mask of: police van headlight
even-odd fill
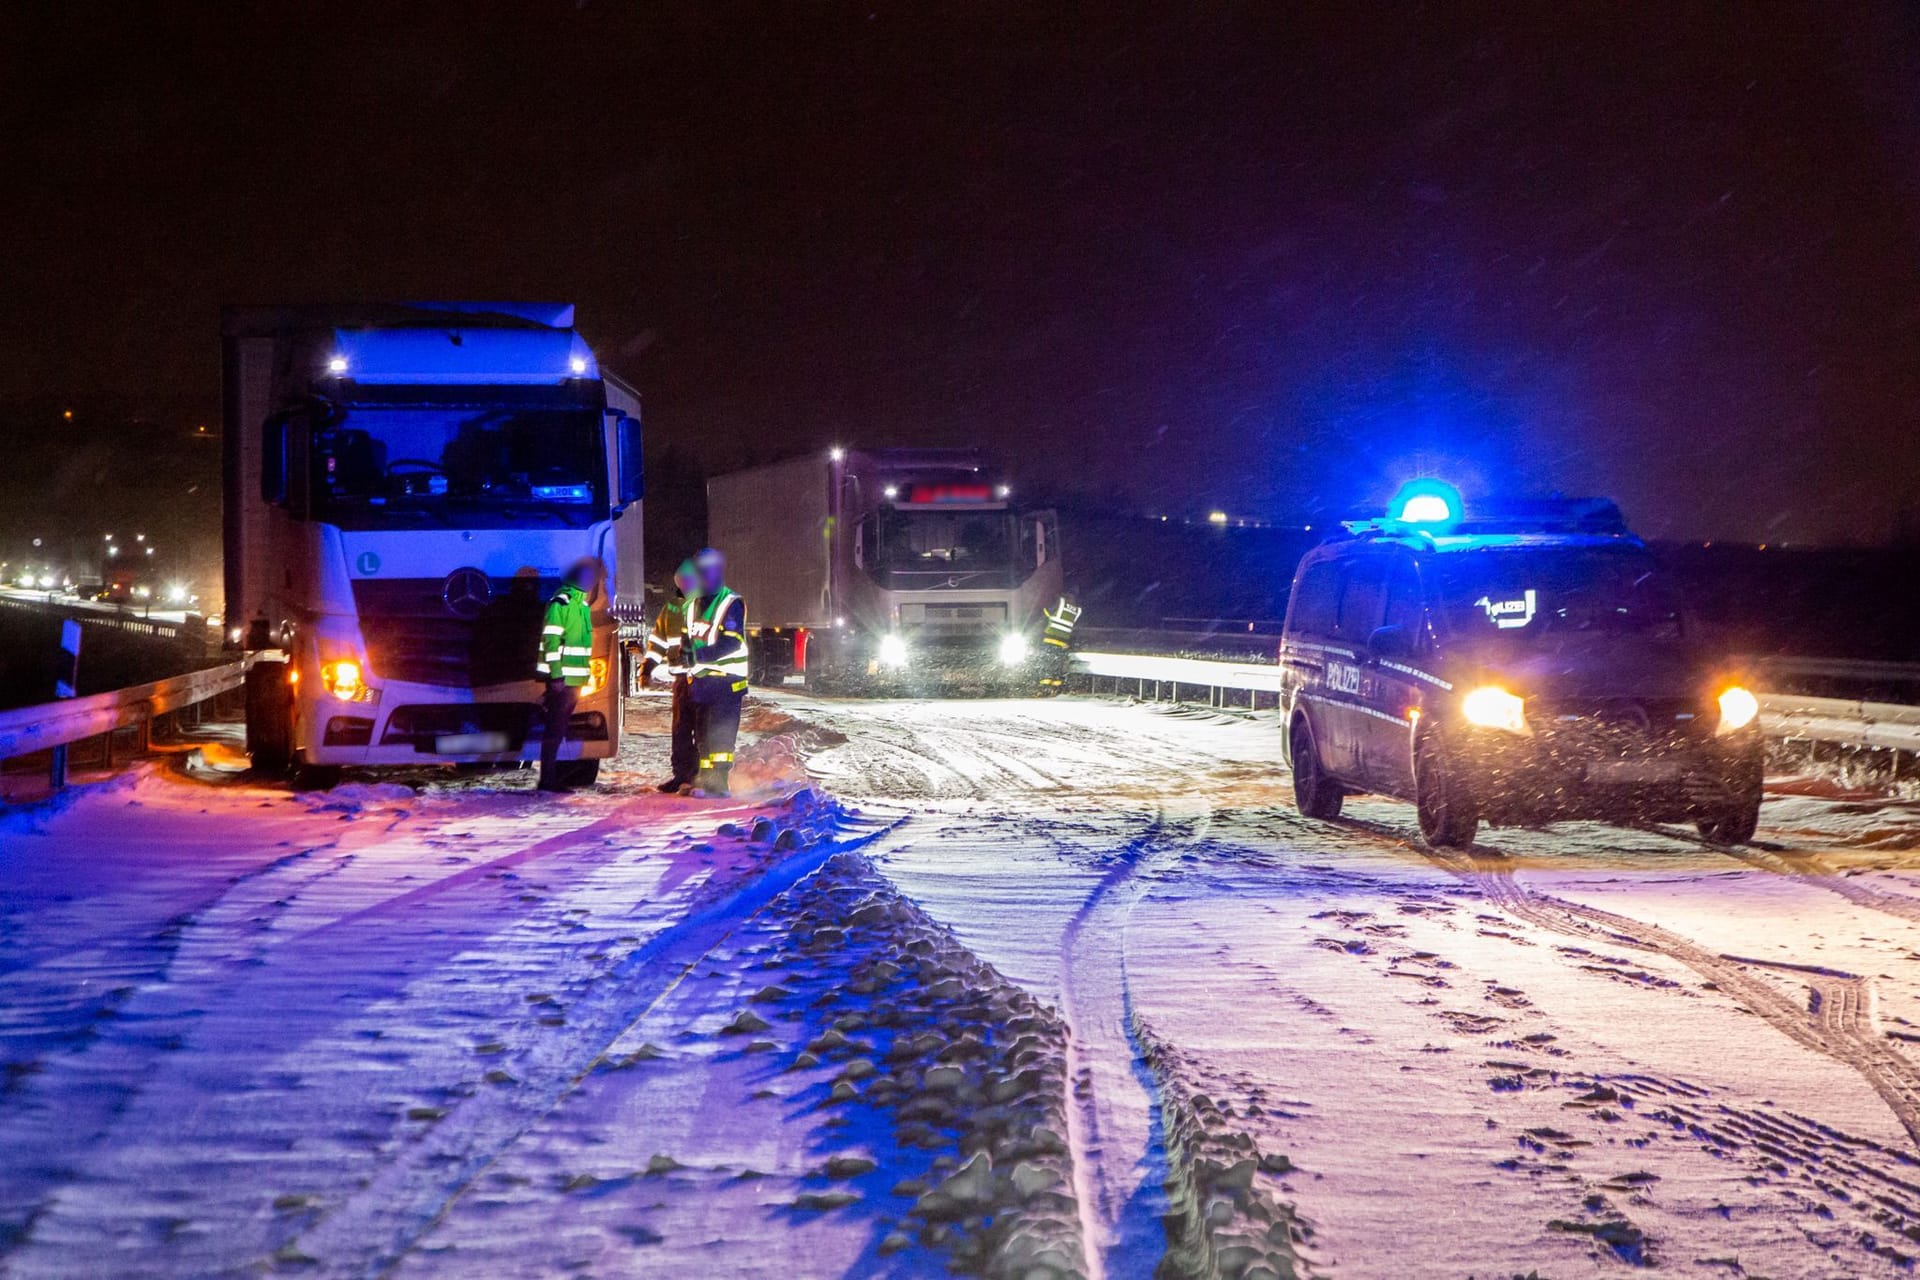
[[[1487,686],[1471,690],[1462,700],[1462,711],[1468,722],[1477,726],[1496,729],[1517,734],[1526,732],[1523,699],[1497,686]]]
[[[1737,731],[1753,723],[1761,709],[1756,695],[1738,685],[1729,687],[1718,695],[1720,718],[1717,732],[1724,733]]]
[[[998,649],[1000,661],[1006,666],[1015,666],[1024,662],[1029,654],[1029,645],[1026,637],[1016,631],[1001,636]]]
[[[909,658],[909,652],[905,638],[897,633],[887,633],[879,639],[877,655],[879,662],[884,666],[895,668],[905,667]]]

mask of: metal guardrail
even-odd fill
[[[1088,675],[1226,690],[1237,690],[1278,694],[1281,672],[1277,665],[1096,651],[1072,653],[1070,661],[1077,672]]]
[[[155,717],[199,703],[241,686],[245,679],[246,663],[236,662],[124,689],[0,712],[0,760],[25,755],[150,722]]]
[[[1763,725],[1771,736],[1790,741],[1824,742],[1920,753],[1920,707],[1806,696],[1773,694],[1761,696]]]
[[[88,627],[99,627],[170,642],[197,642],[204,645],[211,634],[204,626],[195,627],[185,623],[143,617],[134,613],[97,607],[70,600],[39,600],[0,595],[0,607],[45,618],[73,619]]]
[[[1770,737],[1792,741],[1823,742],[1904,751],[1920,751],[1920,707],[1785,694],[1761,694],[1762,726]],[[1070,658],[1076,674],[1137,682],[1142,688],[1151,682],[1157,699],[1164,684],[1178,701],[1180,687],[1208,690],[1209,705],[1223,705],[1220,691],[1241,691],[1252,695],[1280,693],[1280,670],[1276,665],[1106,652],[1075,652]]]
[[[1792,676],[1886,683],[1920,683],[1920,664],[1867,660],[1774,656],[1749,659],[1749,666],[1760,672]]]

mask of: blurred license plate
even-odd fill
[[[1588,766],[1587,777],[1589,781],[1608,784],[1625,784],[1675,781],[1681,776],[1678,763],[1661,761],[1629,761],[1598,761]]]
[[[450,755],[499,753],[510,749],[510,738],[505,732],[481,732],[439,736],[434,741],[434,749],[437,754]]]

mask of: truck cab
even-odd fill
[[[1432,480],[1404,488],[1384,519],[1358,521],[1304,558],[1294,580],[1280,651],[1285,743],[1299,808],[1310,817],[1335,818],[1349,793],[1369,792],[1412,801],[1423,837],[1436,846],[1469,845],[1480,823],[1531,824],[1567,818],[1694,823],[1710,841],[1742,844],[1753,836],[1760,806],[1762,757],[1757,701],[1723,660],[1702,646],[1683,602],[1652,553],[1605,500],[1516,504],[1469,513],[1451,488]]]
[[[835,451],[713,479],[708,488],[712,540],[728,553],[732,582],[747,598],[756,677],[770,683],[803,673],[809,688],[829,692],[932,694],[967,691],[1042,692],[1058,688],[1076,610],[1064,600],[1058,523],[1052,511],[1023,508],[1015,500],[1012,484],[988,458],[973,450],[908,449]]]
[[[258,767],[291,768],[311,782],[326,784],[342,766],[517,762],[537,752],[542,701],[535,675],[542,611],[570,565],[587,558],[604,565],[606,586],[594,602],[594,672],[570,727],[566,755],[584,775],[617,749],[619,720],[612,612],[624,557],[639,569],[638,402],[600,371],[591,351],[571,327],[571,308],[480,306],[242,311],[227,316],[227,639],[256,658],[249,674],[249,746]]]

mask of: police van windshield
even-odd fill
[[[1436,557],[1442,610],[1450,636],[1473,643],[1490,642],[1518,647],[1547,643],[1575,635],[1623,635],[1658,641],[1677,641],[1683,637],[1682,610],[1671,586],[1650,555],[1636,548],[1534,548],[1480,548]]]
[[[599,409],[582,405],[498,402],[474,405],[358,404],[344,406],[311,431],[310,464],[314,504],[321,518],[355,528],[450,524],[583,526],[606,516],[604,423]]]

